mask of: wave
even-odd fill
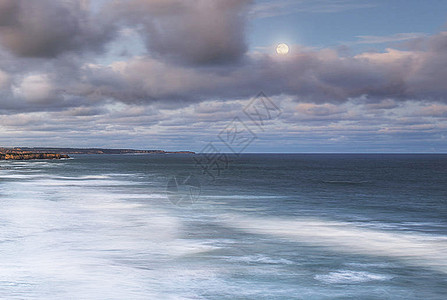
[[[75,176],[71,177],[65,176],[50,176],[50,178],[59,179],[79,180],[83,180],[98,179],[108,179],[111,177],[107,175],[86,175],[84,176]]]
[[[269,217],[265,218],[236,215],[226,215],[221,220],[225,226],[254,234],[272,235],[279,238],[286,238],[295,242],[324,247],[334,251],[355,254],[388,257],[398,259],[402,262],[410,265],[427,267],[440,272],[447,273],[447,237],[442,235],[433,235],[417,233],[381,231],[357,226],[351,223],[340,222],[309,218],[289,219]]]
[[[2,174],[0,177],[2,179],[29,179],[45,177],[43,175],[31,174]]]
[[[257,255],[251,255],[239,257],[234,257],[226,258],[227,261],[232,261],[241,263],[252,264],[262,264],[283,265],[290,265],[295,264],[293,261],[281,258],[274,258],[264,255],[259,254]]]
[[[133,185],[137,183],[125,181],[112,180],[100,179],[93,179],[85,180],[73,178],[74,179],[37,179],[32,181],[31,184],[43,185],[46,186],[81,186],[87,187],[87,186],[91,187],[114,186]]]
[[[390,275],[381,274],[377,274],[364,271],[340,270],[338,271],[328,273],[330,274],[319,275],[315,275],[314,278],[319,281],[326,283],[334,284],[361,283],[372,281],[384,281],[389,280],[394,277]]]
[[[235,199],[239,200],[244,199],[272,199],[287,198],[287,196],[261,196],[253,194],[254,195],[208,195],[204,196],[204,197],[212,199],[214,198],[223,199]]]
[[[324,180],[320,182],[327,184],[342,185],[359,185],[363,184],[370,183],[370,181],[345,181],[339,180],[341,181],[333,180]]]

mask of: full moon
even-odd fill
[[[287,44],[282,43],[278,45],[276,49],[276,52],[281,55],[285,55],[289,53],[289,48]]]

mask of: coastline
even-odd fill
[[[69,156],[64,154],[48,153],[0,153],[0,160],[24,160],[45,159],[59,159],[70,158]]]
[[[35,147],[31,148],[27,147],[1,148],[0,146],[0,160],[26,160],[49,159],[66,159],[70,158],[69,154],[115,154],[124,155],[147,154],[195,154],[195,152],[189,151],[175,151],[153,150],[118,149],[96,148],[43,148]]]

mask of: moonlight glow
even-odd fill
[[[285,55],[289,53],[289,48],[287,44],[282,43],[277,46],[276,51],[279,55]]]

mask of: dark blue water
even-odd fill
[[[134,156],[104,155],[79,155],[70,160],[54,161],[0,162],[0,297],[7,299],[336,299],[444,299],[447,292],[447,155],[303,155],[246,155],[230,158],[230,163],[214,178],[204,173],[190,155],[138,155]]]

